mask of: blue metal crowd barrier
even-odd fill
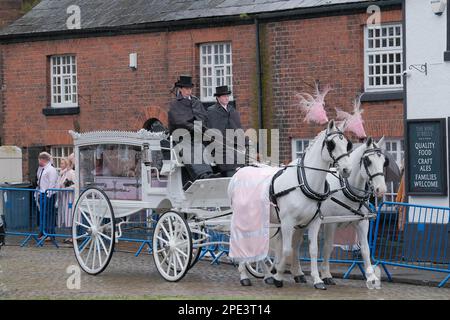
[[[122,230],[122,234],[118,241],[133,242],[141,245],[135,253],[135,257],[139,256],[143,249],[147,246],[148,248],[148,253],[151,254],[152,252],[152,245],[153,231],[156,225],[158,217],[151,209],[144,209],[139,212],[132,215],[126,218],[126,226]]]
[[[376,264],[382,266],[389,280],[392,281],[392,276],[386,266],[393,266],[424,270],[445,273],[449,274],[437,286],[443,287],[450,278],[450,226],[449,222],[450,218],[450,207],[427,206],[393,202],[384,202],[379,205],[378,214],[374,235],[374,241],[372,251],[372,257]]]
[[[27,245],[29,241],[33,239],[38,243],[38,236],[43,233],[44,226],[41,217],[40,211],[45,205],[44,194],[36,189],[0,187],[0,214],[4,223],[5,236],[15,236],[26,237],[21,243],[21,247]]]
[[[42,246],[49,238],[53,244],[58,247],[56,240],[56,238],[61,238],[70,239],[72,234],[72,224],[74,201],[74,189],[49,189],[44,192],[44,204],[41,218],[43,222],[43,238],[39,241],[38,245]]]

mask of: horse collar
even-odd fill
[[[368,187],[366,183],[366,189],[364,195],[358,195],[353,189],[349,183],[347,178],[344,178],[340,177],[339,179],[341,187],[342,187],[343,194],[351,201],[361,203],[366,202],[370,197],[370,192],[368,192]]]
[[[297,168],[297,176],[301,191],[303,192],[305,196],[313,200],[321,202],[326,200],[329,196],[331,193],[329,182],[325,180],[325,191],[324,193],[320,193],[315,191],[310,187],[308,183],[304,166],[304,160],[306,153],[304,153],[300,159],[299,157],[299,162]]]

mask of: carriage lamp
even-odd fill
[[[151,159],[151,153],[148,142],[143,144],[142,156],[142,160],[145,165],[148,166],[150,165],[152,160]]]
[[[129,66],[132,70],[136,70],[137,68],[137,53],[131,53],[129,56],[130,60],[129,62]]]
[[[432,10],[436,15],[441,16],[446,8],[447,0],[431,0],[431,4]]]

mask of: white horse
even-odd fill
[[[349,153],[352,148],[351,143],[344,135],[342,129],[337,127],[332,119],[328,124],[327,129],[323,131],[313,140],[302,158],[294,161],[288,166],[280,171],[273,177],[272,188],[272,200],[277,203],[277,208],[271,210],[271,223],[280,225],[280,231],[276,236],[275,242],[276,258],[276,273],[273,277],[267,267],[265,271],[265,283],[273,283],[278,287],[283,287],[283,276],[287,259],[292,255],[292,242],[295,229],[308,226],[320,216],[320,203],[330,195],[330,189],[326,183],[326,176],[331,165],[335,165],[342,177],[348,177],[351,172]],[[239,267],[240,276],[242,285],[252,285],[245,268],[245,264],[241,263]],[[276,240],[282,241],[277,246]],[[311,257],[318,254],[311,252]]]
[[[333,243],[336,227],[352,225],[356,230],[360,244],[366,272],[367,284],[380,283],[371,264],[368,240],[369,221],[366,215],[370,213],[365,204],[372,191],[377,196],[382,196],[386,191],[386,187],[383,167],[388,165],[388,159],[383,154],[382,150],[385,146],[384,137],[376,144],[371,137],[366,142],[353,151],[350,156],[352,172],[348,179],[338,178],[328,175],[327,180],[333,190],[342,189],[323,202],[322,207],[322,213],[323,217],[361,215],[358,220],[344,223],[327,223],[323,225],[325,233],[323,250],[322,279],[318,277],[316,256],[311,256],[312,267],[311,271],[314,281],[314,286],[319,289],[326,289],[325,285],[335,285],[330,272],[329,260],[333,249]],[[298,258],[299,248],[303,239],[304,230],[297,230],[294,235],[292,260],[291,265],[291,272],[298,283],[306,283]],[[317,243],[321,220],[317,219],[311,223],[308,229],[308,235],[310,242],[310,252],[317,252],[318,248]],[[366,192],[366,184],[369,188]]]

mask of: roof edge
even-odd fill
[[[279,11],[237,15],[218,17],[211,17],[170,21],[145,23],[133,25],[126,25],[114,27],[107,27],[73,30],[64,30],[32,33],[0,35],[0,44],[5,44],[38,41],[59,40],[65,39],[121,35],[160,32],[165,31],[177,31],[185,28],[196,29],[208,27],[212,25],[219,26],[253,24],[255,19],[265,22],[285,20],[317,18],[316,17],[348,14],[348,12],[360,13],[366,11],[370,5],[375,4],[382,8],[400,9],[403,4],[403,0],[384,0],[380,1],[369,1],[349,3],[325,5],[316,7],[301,8]]]

